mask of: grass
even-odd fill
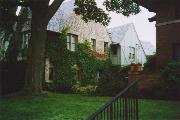
[[[104,103],[110,99],[109,97],[92,97],[73,94],[60,94],[50,93],[46,95],[32,96],[12,96],[0,98],[0,120],[84,120],[99,107],[104,104]],[[140,114],[141,120],[174,120],[178,118],[180,118],[180,104],[177,102],[168,101],[146,100],[140,100]]]

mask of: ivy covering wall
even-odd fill
[[[60,39],[48,41],[47,46],[47,56],[50,60],[54,67],[53,81],[54,82],[48,85],[53,89],[68,90],[70,90],[74,85],[79,84],[80,86],[84,86],[91,85],[96,86],[99,76],[99,71],[104,68],[110,66],[111,64],[109,60],[99,60],[94,56],[91,53],[90,44],[88,40],[84,40],[84,43],[79,43],[76,45],[76,49],[74,52],[67,49],[66,40],[66,30],[63,30],[59,38]]]

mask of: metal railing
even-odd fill
[[[138,97],[137,99],[138,93],[138,80],[137,80],[133,82],[121,92],[115,97],[111,100],[106,103],[105,105],[100,108],[87,119],[88,120],[138,120]]]

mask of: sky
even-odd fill
[[[155,24],[157,23],[153,22],[149,22],[148,19],[149,18],[153,17],[156,14],[151,12],[150,12],[146,9],[142,7],[141,8],[141,12],[139,14],[128,17],[122,16],[124,15],[113,13],[115,12],[111,12],[110,11],[109,16],[112,18],[110,23],[109,24],[107,28],[117,27],[118,26],[130,23],[134,23],[136,30],[140,40],[142,41],[146,41],[151,42],[154,46],[155,48],[156,46],[156,31]],[[102,4],[104,0],[96,0],[97,3],[99,7],[101,7],[102,9],[106,9],[105,8]],[[50,0],[50,5],[53,1],[54,0]],[[65,1],[70,1],[68,0],[67,0]]]

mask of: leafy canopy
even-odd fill
[[[96,0],[75,0],[75,4],[74,5],[76,6],[74,10],[77,15],[82,15],[82,19],[87,22],[90,20],[95,20],[93,21],[101,23],[104,25],[108,25],[108,22],[109,24],[111,18],[108,15],[105,11],[97,6]],[[0,0],[0,5],[4,6],[5,7],[23,6],[33,8],[44,9],[45,13],[44,13],[46,17],[46,14],[50,14],[51,16],[52,17],[55,12],[56,12],[58,7],[61,5],[64,0],[54,0],[53,2],[49,0]],[[134,4],[134,0],[104,0],[104,1],[103,5],[105,6],[107,11],[111,11],[125,15],[125,16],[134,15],[140,12],[140,10],[139,6],[135,3]],[[49,5],[49,2],[51,2],[53,3]]]
[[[103,24],[104,25],[108,25],[108,22],[109,24],[111,18],[108,15],[103,9],[100,8],[99,9],[95,0],[75,0],[75,6],[77,6],[74,10],[77,15],[82,15],[82,19],[87,22],[89,20],[95,20],[95,22],[99,22]],[[103,4],[106,8],[106,10],[110,12],[111,11],[118,13],[120,13],[124,15],[125,16],[134,15],[140,12],[140,9],[138,5],[131,0],[105,0]]]

